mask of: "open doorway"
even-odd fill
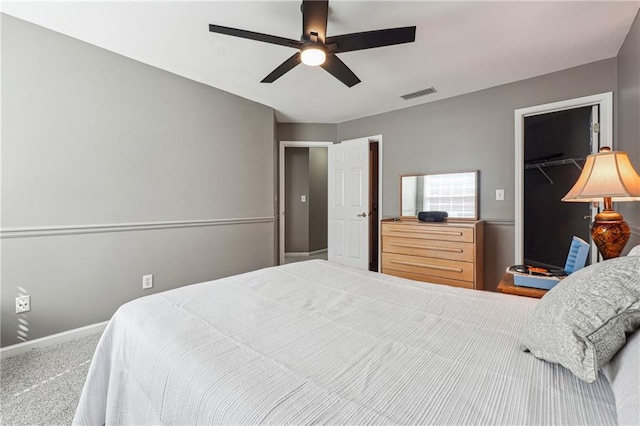
[[[380,153],[379,142],[376,140],[370,140],[369,145],[369,218],[369,234],[370,238],[369,251],[369,271],[379,272],[379,201],[379,192],[380,164],[379,157]]]
[[[334,142],[281,141],[279,151],[279,264],[314,258],[326,258],[327,254],[327,148]]]
[[[289,217],[287,205],[296,207],[306,207],[308,221],[313,222],[311,232],[322,232],[323,225],[328,228],[328,207],[314,207],[313,199],[317,201],[318,195],[322,196],[321,192],[316,191],[312,199],[307,192],[303,183],[301,191],[297,177],[287,174],[292,165],[287,166],[287,151],[295,152],[297,148],[315,149],[319,148],[329,152],[328,147],[333,146],[334,142],[280,141],[279,146],[279,213],[278,264],[284,264],[288,260],[306,260],[312,258],[323,258],[328,257],[328,253],[314,246],[292,246],[287,252],[287,234],[296,233],[289,226],[299,227],[302,221],[302,235],[309,231],[304,230],[305,214],[303,209],[303,220],[291,224],[295,219]],[[369,195],[369,202],[366,210],[368,221],[367,267],[362,269],[368,269],[372,271],[379,271],[380,265],[379,255],[380,233],[379,207],[382,202],[381,182],[382,178],[382,135],[368,138],[368,162],[370,171],[368,179],[363,182]],[[319,162],[312,160],[307,164],[304,159],[297,167],[308,171],[312,162],[317,169]],[[308,211],[324,209],[324,220],[322,214],[317,214],[312,218]],[[325,199],[328,206],[331,189],[327,187]],[[328,164],[320,167],[326,167],[327,173],[329,169]],[[302,150],[302,157],[308,155]],[[329,236],[327,231],[326,238],[328,243]],[[325,223],[319,224],[319,220]]]
[[[524,263],[551,269],[562,269],[565,264],[568,252],[573,236],[577,236],[586,242],[590,241],[591,206],[587,203],[567,203],[560,201],[575,183],[580,175],[586,158],[598,144],[598,133],[592,131],[598,116],[598,105],[583,107],[526,117],[524,127],[524,254]],[[553,241],[548,241],[544,235],[553,236]]]
[[[525,154],[525,129],[527,121],[534,124],[538,121],[544,121],[545,117],[535,118],[539,116],[555,113],[562,113],[558,117],[562,118],[564,111],[567,117],[571,115],[570,111],[587,107],[584,111],[585,116],[589,110],[592,115],[596,114],[596,120],[591,119],[591,153],[597,152],[599,146],[608,146],[613,148],[613,94],[610,92],[519,109],[515,110],[515,247],[514,264],[523,264],[525,260],[525,198],[533,196],[534,190],[536,196],[549,195],[549,183],[555,179],[549,174],[550,168],[537,167],[536,163],[545,162],[548,166],[561,168],[574,167],[571,161],[572,153],[565,153],[561,156],[556,155],[562,151],[557,149],[553,152],[549,151],[536,160],[536,153],[529,153],[528,159]],[[566,257],[571,241],[557,236],[551,231],[545,230],[528,234],[534,238],[542,241],[547,248],[553,245],[559,252],[564,251]],[[542,177],[547,182],[547,186],[525,191],[525,173],[539,172],[538,178]],[[591,206],[590,214],[583,214],[577,221],[578,228],[586,222],[585,227],[590,223],[589,219],[597,214],[599,207],[597,203]],[[554,209],[538,208],[538,213],[552,218]],[[591,264],[598,261],[598,252],[593,243],[591,249]],[[553,263],[562,263],[556,266],[563,266],[564,263],[554,259]],[[570,164],[559,164],[567,160]],[[579,158],[581,154],[576,154],[575,158]]]

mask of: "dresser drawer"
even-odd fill
[[[470,289],[476,289],[474,282],[465,281],[461,281],[442,277],[430,276],[402,271],[386,269],[382,269],[382,273],[385,274],[410,279],[416,281],[421,281],[435,284],[439,284]]]
[[[474,258],[474,244],[464,242],[438,241],[415,238],[407,238],[395,236],[383,235],[382,240],[382,250],[386,253],[395,253],[432,258],[436,258],[454,260],[469,262],[473,262]]]
[[[425,280],[428,281],[428,276],[441,277],[462,281],[470,282],[474,282],[474,263],[434,258],[429,258],[392,253],[384,253],[382,260],[383,273],[390,273],[385,270],[391,270],[402,271],[427,276]]]
[[[442,241],[468,242],[473,244],[474,240],[474,229],[470,227],[460,227],[432,225],[413,225],[398,223],[385,223],[382,227],[382,236],[392,236],[410,238],[426,239]]]

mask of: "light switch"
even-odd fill
[[[306,201],[306,195],[302,195],[301,198],[301,202],[305,203]]]
[[[504,189],[497,189],[496,192],[496,201],[504,201]]]

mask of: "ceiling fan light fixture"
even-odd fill
[[[325,62],[326,58],[326,53],[324,49],[319,45],[315,44],[311,44],[303,47],[300,52],[301,56],[301,60],[305,65],[312,66],[317,66],[321,65]]]

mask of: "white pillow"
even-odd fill
[[[631,249],[631,251],[626,255],[629,256],[640,256],[640,245],[638,245]]]
[[[640,330],[634,333],[627,337],[627,343],[602,370],[604,374],[608,379],[615,397],[618,425],[640,425]]]

